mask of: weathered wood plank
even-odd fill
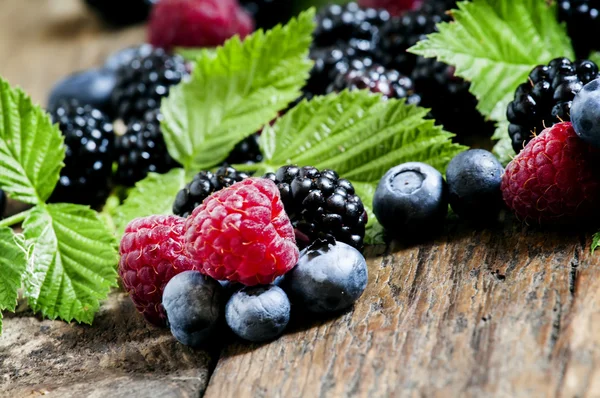
[[[595,366],[600,359],[598,336],[600,317],[598,294],[598,256],[592,256],[587,245],[578,234],[532,230],[511,219],[491,230],[475,230],[467,226],[452,227],[447,235],[432,242],[415,246],[394,244],[386,253],[369,253],[369,282],[366,292],[351,312],[333,320],[312,322],[312,329],[306,325],[270,344],[256,347],[237,342],[224,350],[207,389],[206,397],[249,396],[337,396],[385,397],[390,396],[595,396],[600,394]]]

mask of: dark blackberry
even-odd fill
[[[178,166],[177,162],[171,158],[167,150],[160,126],[162,115],[159,110],[148,111],[143,120],[131,122],[128,126],[127,130],[125,134],[116,138],[116,158],[118,165],[115,177],[115,181],[125,186],[132,186],[137,182],[145,178],[149,172],[164,173],[173,168]]]
[[[250,136],[238,143],[230,153],[228,157],[225,162],[228,164],[233,164],[256,163],[261,162],[263,158],[262,153],[260,149],[259,142],[259,134],[257,133]]]
[[[293,10],[294,3],[289,0],[240,0],[240,4],[250,13],[254,20],[257,28],[269,29],[279,24],[284,24],[288,22],[290,18],[294,15]]]
[[[425,3],[422,7],[414,11],[409,11],[399,17],[392,18],[380,28],[379,36],[377,57],[385,67],[395,69],[407,75],[411,74],[416,64],[417,56],[406,51],[411,47],[421,40],[425,39],[427,35],[436,31],[436,24],[445,21],[449,21],[450,17],[445,13],[446,7],[436,3]]]
[[[93,9],[103,20],[109,24],[117,26],[123,26],[138,23],[147,20],[152,7],[159,0],[129,0],[125,6],[121,0],[85,0],[89,7]]]
[[[588,56],[592,50],[600,50],[600,45],[594,38],[600,37],[600,0],[560,0],[558,3],[558,15],[560,20],[566,22],[567,30],[578,58],[584,58]]]
[[[366,89],[375,93],[381,93],[384,98],[393,98],[397,99],[406,98],[408,103],[417,105],[421,102],[419,95],[415,94],[414,86],[412,81],[409,77],[402,75],[397,71],[393,70],[388,70],[381,66],[373,66],[369,68],[353,69],[344,74],[340,74],[328,89],[328,92],[338,92],[347,89]]]
[[[509,123],[509,132],[514,150],[518,153],[535,135],[540,133],[543,129],[561,121],[570,121],[570,107],[575,94],[579,92],[584,85],[598,76],[598,66],[590,60],[583,60],[572,62],[565,58],[556,58],[547,65],[536,66],[529,74],[528,81],[520,85],[516,90],[514,100],[508,105],[507,116]]]
[[[150,53],[144,52],[133,58],[129,64],[121,66],[117,72],[118,81],[112,97],[113,106],[117,115],[127,123],[135,119],[142,119],[148,110],[159,109],[162,98],[168,95],[171,86],[179,83],[188,73],[184,59],[177,55],[169,55],[161,48],[153,48]]]
[[[246,173],[238,171],[234,168],[226,165],[219,168],[214,174],[209,171],[202,171],[195,175],[192,181],[179,191],[173,205],[173,213],[183,217],[188,217],[196,207],[200,205],[205,199],[213,193],[249,177]]]
[[[264,176],[275,182],[278,186],[285,209],[291,220],[296,232],[297,243],[301,246],[306,246],[320,237],[332,236],[337,240],[348,244],[356,248],[362,248],[367,220],[367,214],[361,200],[348,180],[341,179],[335,171],[326,169],[321,171],[313,167],[299,167],[291,165],[282,167],[275,173],[270,173]]]
[[[447,130],[456,134],[469,135],[489,136],[493,133],[494,127],[493,123],[484,121],[485,119],[476,108],[478,100],[469,91],[470,83],[455,75],[455,68],[433,58],[418,57],[415,68],[411,75],[416,92],[421,96],[421,106],[431,108],[431,116]]]
[[[81,204],[97,207],[104,203],[110,192],[110,181],[114,151],[114,135],[112,123],[105,114],[89,105],[83,106],[73,100],[60,102],[55,108],[49,110],[53,123],[58,123],[60,129],[65,138],[64,142],[66,148],[65,165],[60,174],[60,178],[56,187],[50,198],[51,202],[63,202]]]

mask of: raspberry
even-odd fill
[[[578,138],[570,122],[557,123],[552,127],[545,130],[531,141],[509,164],[502,179],[501,188],[504,200],[520,219],[540,223],[575,223],[582,222],[597,214],[598,204],[600,197],[600,182],[597,177],[600,173],[599,150],[593,148]]]
[[[254,28],[253,22],[250,16],[239,4],[236,0],[161,0],[154,8],[150,17],[148,36],[149,42],[155,46],[170,49],[177,46],[186,47],[213,47],[221,45],[228,39],[236,34],[243,38],[252,32]]]
[[[116,157],[118,166],[115,177],[116,181],[125,186],[132,186],[137,182],[145,178],[149,172],[164,173],[177,166],[177,163],[168,153],[160,127],[160,120],[162,120],[162,116],[159,110],[148,111],[143,121],[135,121],[129,124],[127,131],[124,135],[116,137]]]
[[[113,125],[105,114],[89,105],[82,106],[76,100],[59,102],[55,109],[49,110],[53,123],[58,123],[60,129],[65,138],[66,153],[65,166],[61,171],[60,179],[50,199],[51,201],[84,204],[96,207],[104,203],[110,192],[110,181],[112,170],[114,139]]]
[[[598,67],[594,62],[587,60],[572,62],[565,58],[556,58],[547,65],[536,66],[530,73],[527,82],[522,83],[516,90],[514,99],[507,107],[507,118],[510,123],[508,131],[512,141],[512,146],[517,153],[538,133],[547,127],[551,127],[555,123],[566,121],[570,121],[570,110],[573,98],[581,89],[584,85],[598,77]]]
[[[186,222],[185,242],[187,248],[196,261],[202,264],[200,271],[218,280],[227,280],[242,283],[246,285],[269,284],[277,277],[284,274],[296,265],[299,255],[295,242],[293,228],[283,206],[277,186],[273,182],[263,178],[249,178],[215,193],[204,201],[201,206],[196,208]]]
[[[385,9],[393,16],[397,16],[401,15],[405,11],[418,9],[422,5],[425,0],[358,0],[358,4],[362,7],[380,8]]]
[[[188,73],[185,62],[181,56],[167,54],[163,49],[141,48],[139,54],[132,59],[129,63],[121,66],[117,71],[117,84],[112,96],[113,106],[117,115],[127,123],[133,120],[142,119],[149,110],[154,110],[159,108],[163,97],[167,96],[171,86],[179,83]]]
[[[184,238],[185,219],[177,216],[154,216],[134,219],[128,224],[120,243],[120,252],[119,273],[124,285],[137,309],[145,317],[148,322],[158,326],[164,326],[166,318],[164,310],[161,303],[163,291],[168,281],[174,276],[184,271],[196,269],[195,264],[185,249]]]

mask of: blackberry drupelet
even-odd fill
[[[93,9],[104,21],[112,25],[119,26],[123,26],[145,21],[148,17],[152,7],[158,0],[129,0],[125,6],[122,1],[116,0],[85,0],[89,7]]]
[[[399,17],[393,18],[383,25],[380,29],[379,35],[377,57],[385,67],[395,69],[407,75],[411,74],[416,64],[417,56],[406,51],[411,47],[421,40],[425,39],[428,34],[433,33],[436,29],[436,24],[445,21],[449,21],[450,17],[445,13],[446,9],[446,5],[435,3],[425,3],[422,7],[414,11],[409,11]]]
[[[112,97],[113,106],[117,115],[127,123],[135,119],[142,119],[148,110],[159,109],[162,98],[168,95],[170,87],[180,82],[188,73],[184,59],[177,55],[169,55],[161,48],[154,48],[150,53],[144,52],[133,58],[129,64],[121,66],[117,71],[118,81]]]
[[[369,68],[353,69],[344,74],[338,75],[335,81],[328,87],[328,92],[338,92],[347,89],[353,90],[358,89],[366,89],[375,93],[381,93],[384,98],[394,98],[396,99],[407,98],[407,103],[419,105],[421,99],[419,95],[415,94],[414,86],[412,80],[408,77],[400,74],[398,71],[387,69],[381,66],[374,66]]]
[[[241,141],[233,148],[225,162],[228,164],[233,164],[256,163],[261,162],[263,158],[258,139],[259,139],[259,133],[255,133]]]
[[[516,90],[514,99],[507,107],[507,117],[510,124],[508,128],[514,150],[519,153],[529,141],[547,127],[562,121],[570,121],[570,111],[572,100],[585,84],[598,77],[598,66],[590,60],[583,60],[572,62],[565,58],[556,58],[547,65],[536,66],[529,74],[528,81],[520,85]]]
[[[169,156],[160,126],[162,115],[159,110],[148,111],[143,120],[131,122],[128,126],[127,130],[125,134],[116,138],[116,158],[118,165],[115,177],[115,181],[125,186],[132,186],[137,182],[145,178],[149,172],[164,173],[177,166],[177,162]]]
[[[111,121],[105,114],[89,105],[82,106],[76,100],[59,102],[50,112],[53,123],[58,123],[60,129],[65,138],[66,155],[64,160],[65,166],[61,171],[58,183],[50,198],[51,202],[63,202],[81,204],[97,207],[104,203],[110,192],[110,181],[112,170],[114,143],[115,138]]]
[[[257,28],[269,29],[279,24],[286,24],[293,15],[293,2],[288,0],[240,0],[240,4],[250,13],[254,20]]]
[[[578,58],[584,58],[588,56],[592,50],[600,50],[600,45],[594,38],[600,36],[600,0],[560,0],[558,3],[558,12],[559,20],[566,22],[567,30]]]
[[[494,129],[493,123],[484,121],[485,119],[476,108],[478,100],[469,91],[470,83],[455,75],[455,68],[433,58],[426,58],[418,56],[416,65],[411,75],[416,92],[421,96],[421,106],[431,108],[431,116],[447,130],[453,133],[461,135],[469,135],[488,136],[492,134]]]
[[[354,188],[348,180],[340,178],[335,171],[326,169],[321,171],[313,167],[300,167],[290,165],[281,167],[276,173],[268,173],[264,177],[272,180],[277,184],[286,211],[289,216],[296,231],[296,239],[299,246],[306,246],[320,237],[332,236],[337,240],[348,244],[358,249],[362,248],[367,220],[367,215],[360,197],[356,195]]]
[[[173,210],[174,214],[184,217],[188,217],[196,207],[200,205],[205,199],[213,193],[222,189],[230,186],[250,176],[246,173],[238,171],[232,167],[226,165],[219,168],[214,174],[209,171],[202,171],[195,175],[192,181],[179,191],[173,205]]]

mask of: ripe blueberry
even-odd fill
[[[574,98],[571,109],[571,120],[576,134],[583,140],[595,147],[600,147],[600,77],[585,85],[581,91]]]

